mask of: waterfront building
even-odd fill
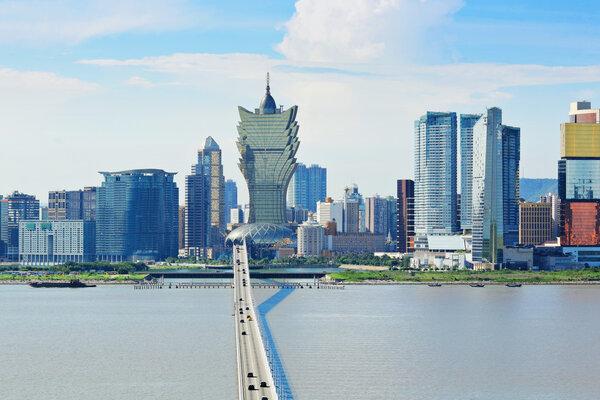
[[[300,257],[316,257],[320,256],[325,244],[325,237],[324,232],[325,228],[315,221],[311,213],[307,221],[298,226],[297,233],[297,255]]]
[[[225,223],[231,222],[231,210],[238,207],[238,191],[236,182],[230,179],[225,181]]]
[[[337,232],[343,232],[344,209],[344,205],[342,201],[335,201],[331,198],[327,197],[324,202],[317,202],[317,222],[324,226],[328,223],[335,222]]]
[[[538,203],[528,202],[523,202],[519,204],[519,244],[524,245],[538,245],[543,243],[552,239],[552,204],[539,202]]]
[[[502,125],[502,111],[495,107],[487,110],[486,114],[480,118],[473,128],[473,184],[472,203],[473,245],[473,261],[495,264],[502,262],[502,249],[506,246],[512,246],[518,244],[519,206],[519,173],[520,151],[520,129]]]
[[[40,265],[44,266],[62,264],[66,262],[93,262],[95,258],[95,221],[73,220],[62,219],[64,220],[27,220],[19,222],[19,262],[24,265]]]
[[[314,164],[309,167],[299,162],[290,182],[288,192],[288,206],[294,207],[299,206],[312,212],[316,212],[316,206],[317,202],[325,200],[326,196],[327,180],[326,169]]]
[[[457,214],[457,125],[456,112],[428,112],[415,122],[415,178],[414,182],[415,192],[415,231],[417,235],[444,234],[453,234],[459,230],[459,223],[456,218]]]
[[[227,244],[240,243],[245,240],[250,246],[251,255],[264,255],[264,247],[272,247],[268,251],[272,254],[275,246],[285,246],[293,241],[293,233],[286,225],[286,196],[290,180],[296,168],[295,156],[300,142],[297,136],[299,127],[296,118],[298,107],[294,106],[286,110],[277,106],[270,92],[269,78],[267,74],[267,88],[259,108],[252,112],[242,107],[238,107],[240,118],[237,145],[241,156],[239,166],[248,186],[250,204],[248,219],[249,224],[238,228],[229,234],[226,241]]]
[[[387,225],[388,233],[391,238],[391,241],[396,242],[397,240],[397,198],[393,196],[386,196],[387,208]]]
[[[555,193],[547,193],[549,194],[540,196],[540,202],[545,203],[550,203],[552,212],[552,227],[551,236],[553,240],[560,236],[560,217],[561,205],[559,195]]]
[[[600,110],[591,108],[591,102],[582,101],[570,103],[569,122],[561,124],[561,158],[558,163],[558,195],[561,206],[561,232],[560,245],[565,246],[600,246]]]
[[[161,260],[178,255],[178,189],[172,177],[176,174],[156,169],[141,169],[115,172],[101,172],[105,180],[97,190],[96,221],[96,253],[99,260],[116,261]]]
[[[326,236],[327,242],[327,249],[334,255],[338,255],[352,253],[366,253],[383,252],[385,249],[385,235],[360,232],[355,232],[351,233],[337,233],[333,235]]]
[[[96,197],[96,187],[86,187],[82,190],[67,191],[65,190],[50,191],[48,197],[48,220],[80,220],[95,221]]]
[[[461,189],[460,198],[461,200],[458,209],[460,216],[459,220],[461,229],[466,230],[472,229],[472,192],[473,170],[473,128],[477,121],[481,118],[482,114],[460,114],[460,152],[461,158],[460,171]]]
[[[39,220],[39,201],[33,195],[29,195],[14,191],[0,201],[0,239],[3,243],[2,247],[4,251],[0,256],[12,261],[18,260],[19,248],[19,222],[25,220]]]
[[[365,202],[366,206],[366,230],[371,233],[381,233],[387,235],[389,234],[388,223],[388,204],[387,200],[376,195],[375,197],[368,197]]]
[[[195,173],[185,177],[185,222],[184,247],[187,253],[202,253],[206,248],[210,247],[210,235],[211,231],[210,218],[210,192],[208,178],[202,173]]]
[[[415,245],[410,243],[413,239],[415,234],[414,229],[414,181],[405,179],[401,180],[397,180],[397,212],[396,216],[397,238],[397,251],[401,253],[409,252]]]

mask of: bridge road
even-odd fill
[[[278,399],[271,371],[260,332],[252,299],[247,251],[245,245],[234,246],[233,253],[234,288],[233,297],[235,325],[238,379],[238,391],[240,400],[271,400]]]

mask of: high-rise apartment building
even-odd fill
[[[192,172],[199,175],[204,175],[207,180],[208,188],[209,223],[213,227],[224,229],[225,221],[225,187],[222,162],[221,149],[213,138],[209,136],[205,141],[203,149],[198,150],[198,163],[192,167]]]
[[[343,203],[344,201],[344,217],[343,232],[349,233],[362,232],[366,232],[366,208],[363,196],[359,193],[357,184],[353,184],[353,187],[346,187],[345,189]]]
[[[97,190],[96,225],[96,253],[98,259],[110,261],[163,260],[169,257],[175,257],[178,253],[178,189],[172,177],[176,174],[156,169],[143,169],[115,172],[101,172],[105,180]]]
[[[561,158],[558,164],[558,196],[561,203],[561,234],[560,245],[565,246],[600,246],[600,110],[591,108],[591,102],[582,101],[571,103],[569,116],[571,122],[561,124]]]
[[[182,250],[185,246],[185,206],[179,206],[178,213],[178,248]]]
[[[520,129],[502,125],[502,111],[495,107],[488,110],[473,127],[473,190],[472,195],[473,253],[473,261],[479,262],[496,263],[502,263],[502,249],[507,245],[511,246],[518,243],[519,208],[519,173],[520,151]]]
[[[17,260],[19,252],[19,222],[25,220],[39,220],[39,201],[33,195],[29,195],[14,191],[11,194],[0,200],[0,250],[4,251],[0,254],[0,258],[4,257],[12,261]]]
[[[409,251],[415,246],[410,243],[415,234],[414,229],[414,181],[404,179],[402,180],[397,180],[397,235],[397,248],[398,252],[405,253]]]
[[[225,222],[227,223],[231,222],[231,210],[238,207],[238,191],[236,182],[230,179],[225,181]]]
[[[559,195],[555,193],[548,193],[550,194],[540,196],[540,203],[550,203],[552,212],[552,225],[551,236],[553,241],[560,236],[560,212],[561,208]]]
[[[366,206],[366,231],[372,233],[380,233],[387,236],[389,232],[388,225],[388,203],[386,199],[378,196],[366,198],[365,204]]]
[[[552,239],[552,204],[539,202],[535,203],[529,202],[523,202],[519,204],[519,244],[526,245],[538,245],[543,243]]]
[[[343,201],[335,201],[331,198],[327,197],[324,202],[317,202],[317,222],[324,226],[328,223],[335,222],[337,232],[343,232],[344,210],[344,206]]]
[[[48,197],[48,220],[80,220],[95,221],[96,197],[96,187],[86,187],[82,190],[68,191],[64,190],[54,191],[50,191]]]
[[[326,169],[314,164],[309,167],[299,162],[289,185],[288,194],[288,205],[294,207],[299,205],[310,211],[315,212],[317,202],[324,201],[326,197],[327,179]]]
[[[481,114],[460,114],[460,148],[461,162],[460,169],[461,191],[460,195],[461,199],[460,206],[460,225],[461,229],[466,230],[472,229],[472,192],[473,170],[473,128],[477,121],[481,118]]]
[[[311,217],[306,221],[297,227],[297,255],[301,257],[317,257],[321,255],[321,251],[324,249],[325,243],[324,227],[319,224]]]
[[[396,197],[392,196],[386,196],[387,208],[387,227],[389,236],[391,236],[392,241],[397,241],[397,201]]]
[[[428,112],[415,122],[415,198],[414,202],[415,212],[415,231],[417,235],[453,234],[459,230],[459,222],[456,218],[457,214],[457,122],[456,113],[450,112]]]

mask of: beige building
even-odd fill
[[[325,244],[325,237],[324,232],[325,228],[317,223],[310,214],[309,219],[302,224],[298,226],[297,233],[297,253],[299,257],[305,257],[309,256],[316,257],[320,256]]]
[[[552,205],[549,203],[536,203],[524,202],[519,204],[519,243],[523,245],[537,245],[552,239]]]

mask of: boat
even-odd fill
[[[92,287],[96,287],[96,285],[92,285],[86,284],[82,282],[77,279],[73,279],[68,282],[49,281],[29,282],[29,286],[36,288],[79,288]]]
[[[469,286],[474,287],[483,287],[486,285],[479,283],[471,283],[473,284],[469,284]]]
[[[509,287],[520,287],[523,285],[520,283],[507,283],[506,286]]]
[[[439,283],[432,283],[427,285],[430,287],[439,287],[443,286]]]

